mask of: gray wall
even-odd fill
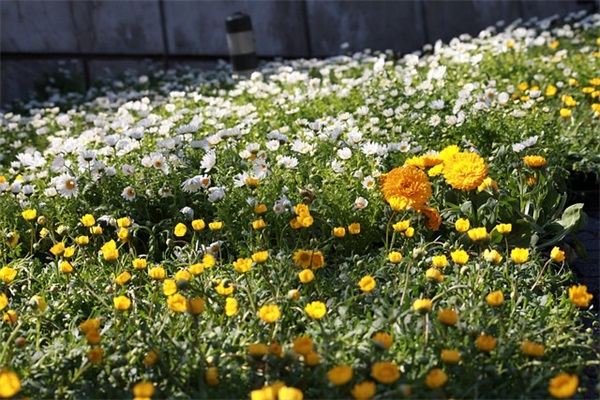
[[[411,52],[439,39],[446,41],[462,33],[474,34],[499,20],[509,23],[518,18],[545,18],[556,14],[562,16],[577,10],[596,11],[598,0],[478,0],[344,1],[339,0],[239,1],[113,0],[37,0],[1,0],[0,51],[1,70],[0,104],[27,95],[46,74],[58,68],[66,69],[81,76],[83,85],[87,85],[100,75],[110,71],[115,75],[129,68],[135,68],[143,72],[149,63],[161,67],[171,67],[181,64],[210,69],[220,59],[228,60],[224,21],[232,12],[243,11],[252,17],[258,57],[310,58],[340,54],[340,44],[348,42],[350,51],[369,49]]]

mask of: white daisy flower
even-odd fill
[[[344,160],[348,160],[352,156],[352,152],[350,148],[344,147],[346,148],[339,149],[337,150],[337,154],[340,159]]]
[[[354,207],[357,209],[363,209],[367,207],[369,203],[368,200],[362,197],[358,197],[355,201],[354,203]]]
[[[206,152],[202,159],[200,164],[200,168],[204,170],[204,172],[209,172],[213,168],[216,163],[216,155],[214,151],[215,150],[208,150],[210,151]]]
[[[51,182],[55,187],[58,193],[62,196],[68,198],[74,197],[75,199],[78,195],[78,184],[76,179],[72,176],[68,174],[63,174],[59,176],[54,178],[53,178]]]
[[[189,193],[195,193],[199,191],[203,186],[202,185],[202,181],[201,176],[197,175],[184,181],[181,186],[183,191]]]
[[[122,193],[121,195],[125,200],[130,201],[134,200],[136,197],[136,192],[133,187],[129,186],[128,186],[124,188]]]
[[[210,187],[209,190],[208,201],[212,203],[219,201],[223,199],[225,194],[225,191],[223,187]]]
[[[283,166],[284,168],[291,169],[296,168],[298,164],[298,162],[297,158],[289,156],[282,156],[277,162],[277,164]]]
[[[372,190],[376,185],[376,182],[373,176],[369,175],[365,177],[364,177],[362,181],[362,187],[368,190]]]

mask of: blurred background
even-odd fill
[[[553,16],[563,17],[574,11],[598,12],[600,0],[407,0],[371,1],[327,0],[252,1],[203,0],[1,0],[0,5],[0,106],[29,95],[51,74],[59,68],[68,70],[80,79],[82,88],[87,88],[97,77],[111,75],[115,77],[131,68],[143,73],[150,67],[169,68],[185,65],[197,68],[213,68],[220,60],[229,61],[225,24],[226,18],[238,11],[249,15],[252,21],[258,59],[323,57],[367,49],[412,52],[438,40],[446,42],[463,33],[477,35],[480,31],[501,21],[508,24],[516,20],[543,19]]]

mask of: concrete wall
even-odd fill
[[[258,57],[310,58],[339,54],[341,43],[348,43],[350,52],[368,48],[375,50],[413,51],[439,39],[446,41],[462,33],[474,34],[501,19],[509,23],[518,18],[543,18],[578,10],[597,11],[598,0],[437,0],[388,1],[308,0],[269,1],[159,0],[1,0],[0,5],[0,104],[27,95],[47,74],[60,67],[82,76],[82,85],[87,85],[100,75],[109,71],[116,75],[129,68],[145,69],[147,60],[162,67],[184,64],[211,68],[219,59],[229,60],[224,20],[238,10],[252,17]]]

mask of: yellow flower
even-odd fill
[[[461,265],[463,265],[467,263],[469,259],[469,255],[468,254],[465,250],[460,249],[453,252],[451,252],[451,257],[454,263]]]
[[[264,262],[268,259],[269,255],[268,251],[266,250],[262,251],[260,251],[253,254],[251,257],[254,262],[259,263],[259,264]]]
[[[190,265],[188,269],[191,274],[194,275],[198,275],[204,272],[204,265],[201,263],[196,263],[191,265]]]
[[[461,219],[463,218],[459,219],[455,222],[455,228],[459,233],[463,233],[469,230],[470,226],[470,223],[468,219]]]
[[[86,214],[79,219],[84,227],[91,227],[95,225],[96,221],[93,215],[90,214]]]
[[[0,398],[10,398],[14,396],[19,392],[21,388],[21,384],[19,376],[13,372],[3,368],[0,371]]]
[[[167,296],[171,296],[177,292],[177,286],[176,282],[172,279],[165,279],[163,282],[163,294]]]
[[[496,227],[496,229],[499,233],[504,235],[510,233],[512,230],[512,224],[510,223],[506,223],[508,224],[498,224]]]
[[[221,230],[223,226],[223,222],[214,221],[209,223],[209,228],[212,232],[213,231]]]
[[[234,292],[235,287],[232,285],[220,279],[216,280],[217,285],[215,289],[220,295],[224,296],[228,296]]]
[[[348,226],[348,232],[353,235],[359,234],[361,229],[361,227],[359,223],[353,223]]]
[[[125,271],[123,272],[115,278],[115,282],[119,285],[124,285],[130,280],[132,276],[131,275],[128,271]]]
[[[31,299],[34,306],[34,309],[36,309],[40,312],[44,312],[47,308],[47,304],[44,298],[38,295],[34,295]]]
[[[99,344],[101,340],[101,336],[99,332],[95,330],[92,330],[86,334],[86,340],[88,344],[93,345]]]
[[[516,248],[511,251],[510,256],[513,261],[519,264],[525,263],[528,259],[529,255],[529,250],[527,249],[520,248]]]
[[[323,302],[317,301],[315,301],[310,303],[305,306],[305,311],[309,317],[313,318],[314,319],[320,319],[324,317],[327,311],[326,306]]]
[[[422,299],[418,299],[414,301],[413,305],[413,309],[418,312],[425,313],[431,311],[432,305],[432,303],[430,299],[424,298]]]
[[[495,250],[493,249],[491,250],[487,249],[485,250],[484,251],[484,259],[488,262],[492,263],[493,264],[499,264],[502,260],[503,259],[502,255]]]
[[[310,269],[304,269],[298,274],[299,280],[300,278],[301,283],[305,284],[311,282],[314,278],[315,276],[312,270]]]
[[[306,268],[310,267],[312,262],[312,254],[313,252],[309,250],[304,250],[300,249],[302,250],[298,250],[294,253],[293,260],[297,266],[301,267]]]
[[[486,301],[489,305],[493,307],[497,307],[503,304],[504,300],[503,292],[499,290],[492,292],[485,297]]]
[[[559,112],[561,117],[564,118],[568,118],[570,117],[572,113],[571,109],[561,108]]]
[[[204,311],[205,303],[204,299],[200,298],[193,298],[187,301],[187,311],[194,316],[199,315]]]
[[[557,92],[558,91],[556,86],[552,85],[550,85],[546,88],[545,92],[545,96],[548,97],[554,96]]]
[[[279,342],[278,342],[274,341],[276,342],[271,342],[269,345],[269,353],[275,356],[281,356],[283,351],[283,349]]]
[[[132,260],[132,264],[134,268],[134,269],[139,270],[145,269],[147,265],[147,260],[145,259],[139,258]]]
[[[62,273],[66,273],[67,274],[72,272],[73,271],[73,267],[71,263],[69,261],[63,260],[62,260],[59,265],[59,268]]]
[[[15,278],[17,274],[17,270],[7,266],[0,268],[0,280],[7,284],[11,283]]]
[[[314,344],[311,338],[307,336],[302,336],[297,338],[293,341],[293,345],[292,350],[296,353],[304,356],[313,351],[314,347]]]
[[[184,281],[189,281],[191,276],[190,272],[188,270],[184,269],[177,271],[174,277],[175,281],[186,280]]]
[[[16,246],[18,243],[20,237],[18,233],[16,232],[11,232],[5,237],[7,238],[6,242],[9,247],[12,248],[16,247]]]
[[[550,380],[548,388],[548,392],[555,398],[569,398],[573,396],[577,391],[579,383],[578,376],[565,373],[560,373],[562,374],[557,375]]]
[[[371,368],[371,376],[380,383],[386,384],[390,384],[394,382],[399,379],[401,375],[396,364],[392,362],[380,361],[373,364]]]
[[[148,272],[149,275],[152,279],[157,280],[163,280],[166,276],[166,272],[164,268],[159,266],[157,267],[151,268]]]
[[[492,350],[496,347],[497,343],[497,341],[494,337],[483,334],[481,334],[476,340],[476,345],[479,350],[483,352],[488,352]]]
[[[458,314],[454,311],[450,309],[443,309],[438,311],[438,319],[445,325],[452,326],[450,325],[455,325],[458,321]]]
[[[402,261],[403,257],[401,253],[396,251],[393,251],[389,253],[388,258],[391,263],[399,263]]]
[[[427,374],[426,379],[426,384],[428,387],[433,389],[442,387],[447,383],[448,377],[446,373],[442,370],[438,368],[434,368]]]
[[[361,279],[358,284],[361,291],[366,292],[370,292],[375,288],[376,284],[376,282],[373,277],[372,277],[368,275],[361,278]]]
[[[236,314],[238,310],[238,303],[236,299],[232,297],[227,297],[225,301],[225,312],[226,316],[232,316]]]
[[[392,343],[392,336],[387,333],[383,332],[379,332],[375,334],[373,338],[373,342],[377,345],[385,349],[389,349],[391,347]]]
[[[333,230],[333,235],[338,238],[341,238],[345,237],[346,233],[346,229],[343,227],[335,227]]]
[[[528,341],[526,341],[522,344],[521,349],[521,351],[526,355],[532,357],[542,357],[545,351],[545,347],[541,344]]]
[[[141,382],[134,385],[133,390],[133,394],[134,400],[149,399],[153,396],[155,391],[154,386],[152,382]]]
[[[4,309],[8,304],[8,299],[5,293],[0,293],[0,311]]]
[[[395,232],[402,232],[409,228],[410,224],[410,219],[406,220],[400,221],[392,225],[393,228]]]
[[[167,300],[167,304],[170,309],[175,312],[183,312],[187,310],[187,301],[185,297],[178,293],[175,294],[170,296],[169,296]]]
[[[272,323],[276,321],[280,318],[281,314],[279,307],[275,304],[268,304],[263,306],[259,310],[258,315],[261,320],[268,323]]]
[[[215,367],[209,367],[205,372],[205,380],[209,386],[217,386],[219,383],[219,373],[217,368]]]
[[[552,260],[559,263],[565,260],[565,252],[559,249],[561,248],[557,247],[554,247],[552,250],[550,255]]]
[[[481,192],[489,189],[493,191],[498,191],[499,188],[497,182],[492,179],[492,178],[488,177],[483,180],[483,181],[477,188],[477,192],[479,193]]]
[[[259,214],[257,215],[263,214],[267,212],[267,206],[264,204],[258,204],[254,206],[254,210],[255,214]]]
[[[406,229],[402,234],[406,237],[410,238],[414,236],[414,231],[415,231],[413,227],[410,227]]]
[[[37,210],[33,209],[28,209],[21,212],[22,216],[26,221],[30,221],[36,218],[37,216]]]
[[[423,171],[413,166],[403,166],[392,169],[389,173],[381,175],[382,190],[385,200],[391,205],[393,200],[398,206],[392,208],[399,210],[409,207],[416,209],[422,208],[431,196],[432,192],[430,183],[427,174]]]
[[[570,287],[568,291],[570,300],[576,307],[580,308],[584,308],[588,307],[590,302],[593,298],[593,295],[587,292],[587,285],[575,285]]]
[[[125,311],[129,309],[131,305],[131,300],[125,296],[122,295],[117,297],[113,298],[113,302],[114,306],[115,309],[121,311]]]
[[[266,224],[263,219],[259,219],[252,222],[252,226],[254,230],[258,230],[262,229],[266,227]]]
[[[187,227],[186,225],[182,223],[179,223],[175,226],[174,231],[174,235],[177,237],[184,237],[187,232]]]
[[[96,225],[89,228],[90,230],[90,234],[98,236],[103,234],[103,228],[100,226]]]
[[[543,167],[547,164],[547,160],[543,157],[535,155],[529,155],[522,158],[525,164],[533,168],[539,168]]]
[[[256,357],[261,357],[267,354],[269,349],[267,345],[263,343],[255,343],[248,345],[247,350],[249,355]]]
[[[100,347],[95,347],[88,352],[88,361],[92,364],[96,365],[101,363],[103,359],[104,353],[102,348]]]
[[[191,222],[192,227],[195,231],[199,231],[204,229],[206,225],[204,220],[202,219],[196,219]]]
[[[343,385],[350,381],[353,375],[353,371],[351,367],[346,365],[342,365],[334,367],[327,372],[327,377],[328,381],[337,386]]]
[[[318,365],[320,358],[319,354],[313,351],[311,351],[304,355],[304,364],[307,366],[312,367]]]
[[[132,220],[128,217],[123,217],[118,219],[117,220],[117,224],[119,228],[126,228],[131,227],[132,223]]]
[[[277,399],[280,400],[303,400],[303,392],[299,389],[293,387],[283,386],[277,391]]]
[[[76,249],[74,247],[70,246],[65,248],[63,253],[62,256],[67,259],[72,257],[75,253]]]
[[[312,269],[318,269],[323,267],[324,265],[324,259],[322,253],[319,251],[314,251],[312,255],[311,266]]]
[[[444,276],[437,268],[431,267],[433,268],[428,268],[425,273],[427,279],[434,282],[440,283],[444,280]]]
[[[434,231],[438,230],[441,224],[441,217],[437,209],[430,207],[424,206],[417,211],[423,214],[426,218],[425,226],[430,229]],[[408,228],[407,231],[408,233]]]
[[[144,364],[145,365],[150,367],[155,365],[159,358],[159,353],[155,350],[153,349],[148,352],[144,358],[143,362]]]
[[[212,254],[208,254],[208,253],[203,256],[202,263],[203,264],[205,268],[211,268],[215,266],[216,264],[216,259]]]
[[[451,364],[456,364],[461,361],[461,356],[459,352],[457,350],[449,349],[443,349],[441,352],[441,360],[446,363]]]
[[[452,188],[462,190],[469,191],[477,188],[483,181],[486,177],[487,173],[487,166],[482,157],[473,152],[459,152],[448,159],[444,164],[443,174],[446,181]]]
[[[126,228],[120,228],[120,229],[118,232],[118,236],[119,238],[122,242],[126,242],[129,236],[129,230]]]
[[[440,268],[444,268],[447,264],[447,259],[445,255],[440,255],[432,257],[432,264],[436,267]]]
[[[372,398],[376,392],[376,384],[371,381],[365,381],[356,384],[352,387],[351,393],[354,399],[359,400],[368,400]]]
[[[8,310],[4,315],[3,317],[3,321],[9,324],[13,324],[17,322],[18,320],[18,315],[16,311],[12,310]]]
[[[114,240],[110,240],[110,241],[104,244],[101,248],[101,250],[104,260],[109,261],[109,262],[117,260],[119,256],[119,253]]]
[[[98,330],[100,326],[100,319],[96,318],[92,318],[85,321],[79,324],[79,328],[83,333],[87,335],[89,332]]]
[[[244,273],[250,271],[250,270],[252,266],[252,259],[248,258],[238,258],[237,260],[233,262],[233,266],[236,271],[240,273]]]
[[[60,255],[64,252],[65,248],[65,246],[63,242],[58,242],[52,246],[49,250],[53,255],[58,257]]]
[[[469,238],[473,241],[478,241],[486,239],[489,236],[485,227],[479,227],[477,228],[473,228],[468,230],[468,234]]]

